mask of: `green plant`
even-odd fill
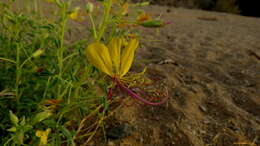
[[[85,48],[95,42],[103,43],[105,44],[118,37],[133,38],[137,39],[139,33],[135,26],[151,27],[157,28],[167,24],[158,18],[154,19],[150,16],[144,19],[135,20],[136,16],[142,17],[143,13],[135,12],[130,20],[127,16],[128,7],[139,7],[148,3],[130,4],[120,0],[116,3],[112,0],[99,0],[99,4],[87,3],[85,9],[71,6],[76,0],[68,0],[25,1],[24,6],[16,4],[19,1],[12,1],[0,2],[0,108],[1,112],[0,117],[0,145],[76,145],[83,140],[89,142],[98,130],[102,128],[105,134],[105,124],[104,120],[108,117],[109,105],[114,101],[108,100],[106,92],[111,85],[102,73],[88,62],[86,58],[89,54],[85,54]],[[83,37],[77,37],[73,40],[69,39],[71,31],[76,29],[87,30]],[[82,28],[78,28],[69,24],[87,19],[91,23]],[[93,124],[85,126],[85,122],[90,117],[94,119]],[[100,9],[103,15],[101,19],[96,18]],[[53,8],[50,10],[44,10],[43,5],[47,5]],[[49,11],[53,11],[53,15],[48,14]],[[101,9],[94,8],[99,6]],[[86,130],[85,134],[81,133]]]

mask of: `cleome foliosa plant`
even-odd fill
[[[94,137],[98,130],[104,130],[105,120],[109,115],[109,106],[120,92],[138,102],[148,105],[160,105],[166,102],[168,98],[167,94],[153,93],[141,87],[146,81],[145,73],[146,68],[140,73],[134,73],[129,71],[134,61],[136,51],[141,45],[140,39],[142,27],[154,29],[158,29],[170,23],[153,16],[143,11],[142,7],[150,4],[147,2],[135,3],[125,0],[89,0],[85,1],[77,0],[2,0],[0,4],[0,116],[0,146],[30,145],[45,146],[75,145],[88,144]],[[106,94],[100,94],[100,88]],[[82,34],[77,37],[77,33]]]

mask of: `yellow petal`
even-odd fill
[[[75,20],[79,19],[78,18],[78,14],[79,14],[80,7],[76,7],[73,11],[73,12],[68,15],[70,19]]]
[[[134,39],[130,40],[130,41],[124,50],[123,55],[122,53],[121,64],[120,73],[120,77],[124,76],[129,70],[132,64],[134,58],[134,54],[136,49],[137,48],[139,43],[137,39]]]
[[[104,44],[95,42],[89,45],[86,49],[86,54],[87,58],[90,62],[91,63],[100,70],[107,74],[111,76],[113,76],[112,67],[112,63],[108,49]]]
[[[115,73],[118,74],[119,72],[120,63],[121,49],[122,43],[122,39],[118,38],[113,38],[109,43],[108,45],[110,56],[112,60],[113,64],[115,68]]]
[[[36,136],[40,138],[40,145],[46,145],[48,141],[48,136],[51,131],[51,129],[49,128],[45,131],[37,130],[36,132]]]
[[[122,13],[120,14],[125,15],[129,12],[128,11],[129,6],[127,2],[123,4],[122,9]]]
[[[71,12],[73,13],[69,14],[69,18],[71,18],[73,20],[77,20],[78,16],[78,13],[76,12]]]

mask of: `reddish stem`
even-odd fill
[[[133,98],[138,100],[144,103],[144,104],[156,106],[156,105],[160,105],[166,102],[168,98],[168,96],[161,101],[159,102],[152,102],[145,99],[141,97],[137,94],[135,93],[131,90],[122,84],[118,80],[114,79],[114,80],[120,88],[122,90],[128,93],[128,95],[129,95]]]
[[[113,88],[111,88],[113,87],[109,88],[109,90],[107,94],[109,100],[112,100],[113,92]]]

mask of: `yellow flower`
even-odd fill
[[[131,66],[134,59],[134,55],[135,51],[138,46],[139,42],[138,40],[134,38],[130,39],[131,40],[127,42],[124,38],[114,38],[108,43],[107,47],[106,45],[99,42],[95,42],[89,45],[86,49],[86,55],[89,61],[96,67],[100,70],[112,77],[114,85],[116,85],[110,88],[109,87],[108,95],[107,93],[108,99],[112,99],[113,93],[114,88],[119,88],[126,93],[131,97],[140,101],[148,105],[160,105],[166,102],[168,98],[167,93],[165,98],[159,102],[154,102],[147,100],[146,99],[142,97],[137,93],[131,90],[130,88],[138,82],[136,81],[142,80],[141,76],[142,77],[145,71],[145,69],[142,73],[130,75],[125,77],[124,76],[129,70]],[[159,92],[155,92],[157,96],[158,94],[159,96]],[[141,94],[145,93],[146,92],[141,92]],[[150,97],[148,93],[148,97]]]
[[[80,7],[77,7],[68,15],[70,19],[75,20],[77,20],[79,16],[79,13]]]
[[[129,70],[131,66],[134,59],[134,57],[135,51],[138,46],[139,42],[137,39],[132,39],[128,42],[123,38],[113,38],[109,43],[107,46],[99,42],[95,42],[89,45],[86,49],[86,54],[89,61],[96,67],[103,72],[107,74],[112,77],[118,77],[120,78],[124,76]]]
[[[51,130],[49,127],[48,129],[44,131],[38,130],[36,132],[36,136],[40,138],[40,144],[38,145],[42,146],[40,145],[46,145],[47,143],[48,136],[51,131]]]

